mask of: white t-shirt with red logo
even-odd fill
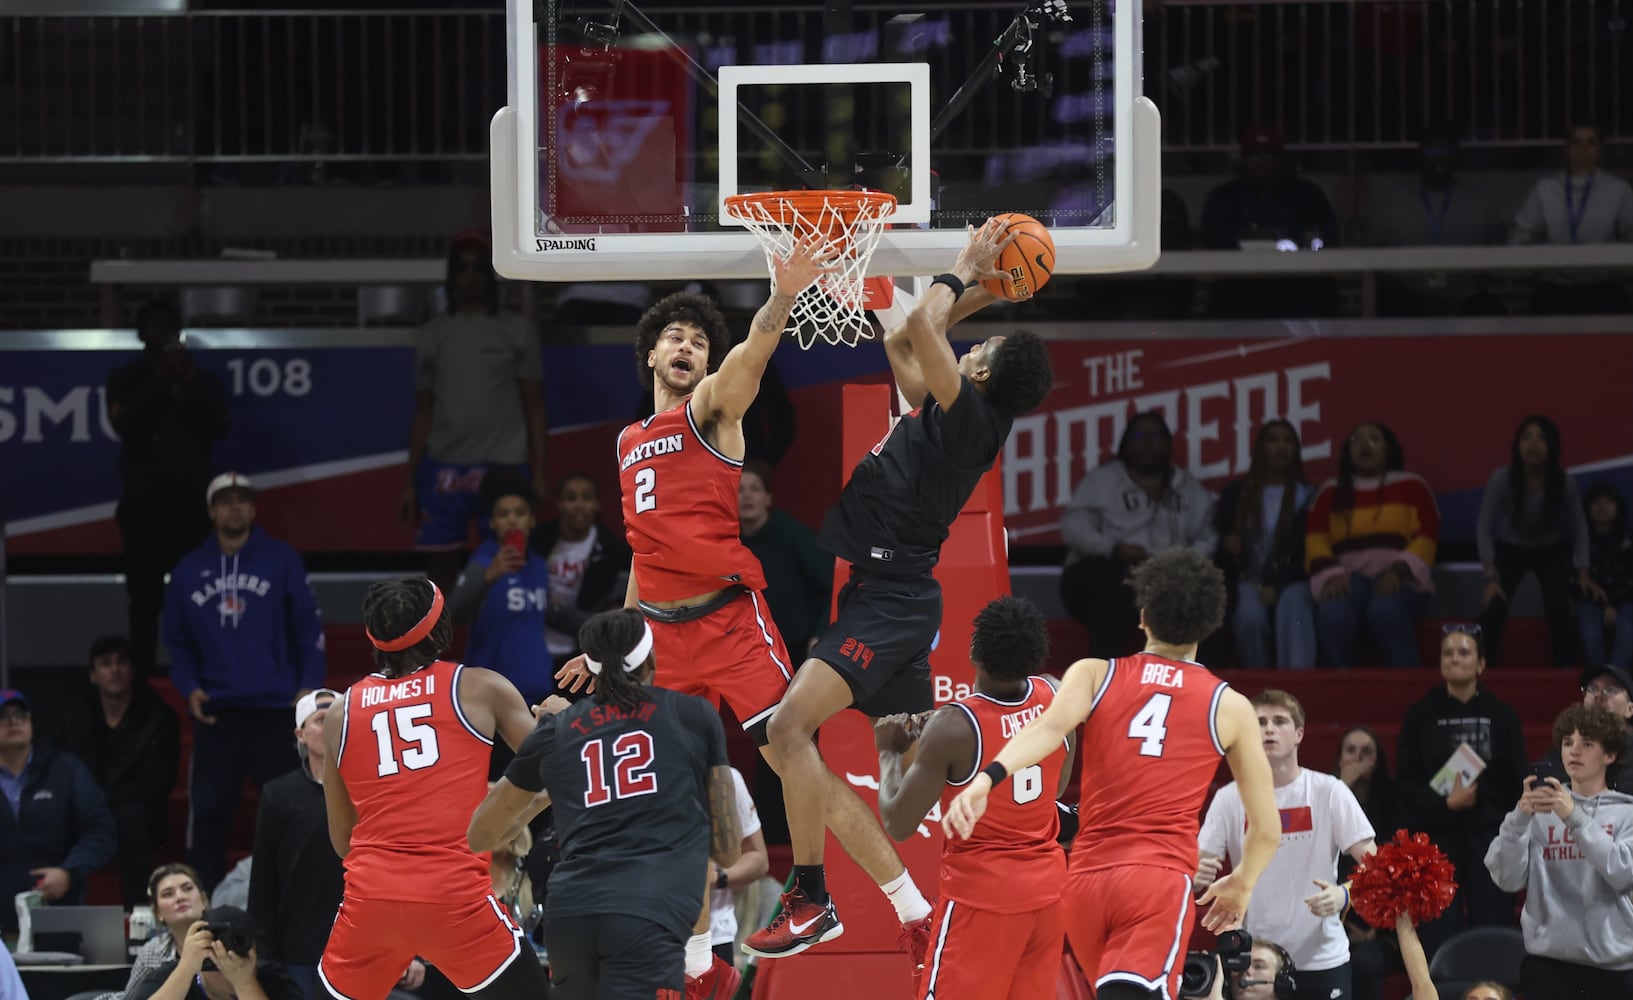
[[[548,592],[550,602],[555,605],[575,605],[579,598],[587,565],[597,540],[597,527],[592,525],[589,533],[584,539],[577,541],[558,540],[546,560],[549,574]],[[577,652],[577,638],[546,626],[545,633],[547,646],[552,656],[558,659]]]
[[[1254,888],[1244,925],[1255,940],[1274,942],[1286,949],[1298,970],[1325,971],[1344,965],[1349,959],[1349,944],[1340,916],[1315,917],[1303,901],[1319,891],[1313,880],[1336,883],[1338,857],[1356,844],[1376,836],[1358,800],[1345,784],[1334,776],[1303,768],[1292,782],[1274,789],[1282,823],[1281,845]],[[1207,812],[1199,837],[1200,852],[1228,858],[1232,866],[1240,862],[1247,817],[1235,782],[1218,791]]]

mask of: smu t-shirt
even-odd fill
[[[1337,883],[1337,857],[1356,844],[1376,836],[1353,792],[1336,777],[1303,768],[1291,783],[1274,789],[1283,831],[1280,846],[1255,887],[1243,926],[1255,938],[1282,944],[1299,970],[1322,971],[1338,968],[1349,960],[1349,944],[1339,916],[1316,917],[1303,901],[1318,891],[1313,879]],[[1198,839],[1201,853],[1229,858],[1233,867],[1241,860],[1246,817],[1237,784],[1233,782],[1218,791],[1209,808]]]
[[[579,541],[558,540],[546,560],[549,580],[549,599],[552,605],[575,606],[581,593],[585,571],[598,538],[598,527],[592,524],[588,535]],[[552,657],[558,658],[574,654],[578,651],[577,637],[547,626],[544,631],[547,645]]]

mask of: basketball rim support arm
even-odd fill
[[[1018,93],[1039,90],[1040,78],[1030,72],[1029,61],[1034,46],[1034,34],[1044,22],[1072,23],[1066,0],[1041,0],[1025,8],[1011,23],[994,43],[991,49],[969,78],[952,96],[945,107],[931,123],[930,136],[932,143],[969,104],[977,93],[1002,73],[1006,62],[1013,67],[1014,74],[1011,85]],[[1046,74],[1040,79],[1046,96],[1052,88],[1053,74]]]

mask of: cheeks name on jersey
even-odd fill
[[[656,456],[664,455],[683,451],[685,442],[684,434],[674,433],[639,444],[629,450],[621,460],[620,471],[626,470],[634,464]]]
[[[1183,688],[1184,671],[1180,668],[1170,664],[1150,662],[1143,665],[1141,685],[1153,685],[1169,688]]]
[[[1024,726],[1044,712],[1044,706],[1037,705],[1026,708],[1018,712],[1007,714],[1001,717],[1002,736],[1007,740],[1012,738],[1019,733]]]
[[[408,678],[391,684],[366,687],[360,691],[360,707],[364,708],[383,703],[405,699],[422,697],[434,694],[434,675],[423,678]]]
[[[190,595],[192,602],[198,607],[203,607],[214,597],[226,591],[236,591],[240,593],[252,593],[259,597],[267,597],[271,581],[252,574],[229,574],[223,577],[218,577]]]
[[[612,705],[599,705],[592,708],[587,714],[573,719],[569,727],[582,734],[587,734],[597,727],[619,721],[648,721],[656,711],[657,705],[653,702],[646,702],[637,708],[632,710]]]

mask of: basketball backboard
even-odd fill
[[[944,270],[966,240],[965,226],[1003,212],[1026,212],[1051,226],[1059,273],[1100,273],[1148,268],[1158,255],[1160,164],[1157,111],[1140,93],[1140,4],[1131,0],[955,0],[936,4],[863,0],[712,4],[679,0],[508,0],[509,104],[493,118],[491,161],[495,267],[508,278],[562,281],[748,278],[767,274],[758,241],[722,208],[726,195],[774,190],[865,187],[890,192],[899,202],[868,271],[875,275],[925,275]]]

